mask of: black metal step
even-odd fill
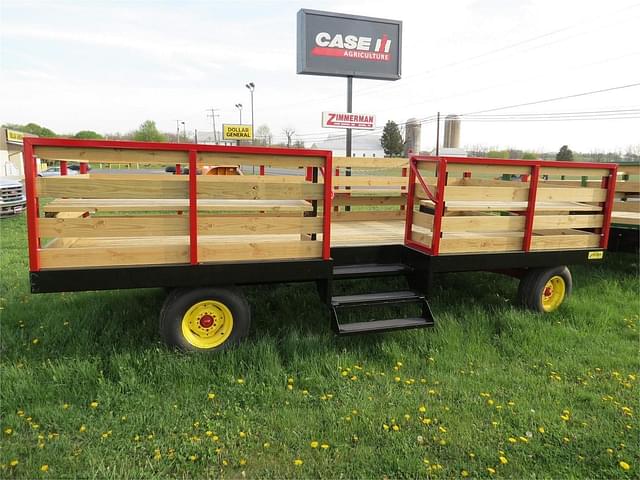
[[[434,321],[423,318],[405,318],[401,319],[380,320],[365,322],[358,322],[343,324],[339,324],[337,333],[340,335],[351,335],[363,333],[385,332],[405,329],[430,327],[434,326]]]
[[[333,307],[350,307],[398,303],[402,303],[420,301],[424,300],[424,296],[412,291],[396,291],[392,292],[385,292],[365,294],[340,296],[332,297],[331,302]]]
[[[387,276],[404,275],[412,272],[412,268],[405,264],[400,263],[398,264],[360,264],[335,266],[333,270],[333,276],[337,279],[357,278],[378,277]]]

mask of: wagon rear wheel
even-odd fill
[[[236,344],[248,334],[250,325],[250,308],[242,293],[234,289],[214,288],[196,288],[194,289],[176,289],[169,294],[163,306],[160,316],[160,333],[167,345],[188,352],[210,352],[223,350]]]
[[[559,267],[533,269],[529,270],[520,281],[518,292],[518,299],[520,304],[526,308],[533,311],[543,313],[551,312],[557,310],[567,297],[569,297],[572,291],[572,278],[569,269],[565,266],[557,266]]]

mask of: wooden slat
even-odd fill
[[[218,165],[222,164],[227,165],[262,165],[270,167],[293,168],[312,166],[324,167],[324,157],[311,157],[297,156],[275,155],[243,154],[237,153],[227,153],[199,152],[197,159],[199,165]]]
[[[359,168],[372,168],[377,169],[400,168],[408,167],[408,158],[394,158],[358,157],[338,157],[334,156],[332,160],[333,166],[335,168],[342,168],[346,167]]]
[[[637,176],[635,175],[640,175],[640,164],[635,164],[629,165],[623,164],[619,164],[618,167],[618,173]]]
[[[338,222],[359,221],[370,221],[393,220],[404,219],[406,212],[398,210],[399,211],[362,211],[340,212],[332,212],[332,221]]]
[[[477,176],[490,175],[495,177],[505,174],[516,174],[514,175],[530,174],[532,168],[525,166],[514,165],[512,166],[490,165],[476,164],[456,164],[451,163],[447,165],[447,171],[450,177],[455,175],[460,176],[465,172],[472,172],[472,177]]]
[[[584,202],[605,202],[607,195],[607,190],[599,188],[538,188],[537,195],[537,201],[543,202],[550,201]]]
[[[99,212],[128,211],[132,212],[141,211],[188,211],[188,200],[172,199],[155,199],[151,200],[139,199],[63,199],[54,200],[43,207],[44,212],[74,212],[81,211]],[[251,212],[262,212],[274,214],[281,213],[299,213],[313,210],[312,204],[303,200],[209,200],[203,199],[198,201],[199,211]]]
[[[367,206],[406,205],[406,196],[347,196],[347,194],[340,194],[336,193],[332,202],[334,206],[342,206],[346,205],[357,206]]]
[[[569,167],[541,167],[540,172],[540,176],[546,175],[559,176],[580,177],[584,176],[598,178],[609,175],[609,171],[608,169]]]
[[[204,262],[230,261],[237,260],[256,260],[279,259],[304,258],[317,258],[321,256],[322,252],[322,242],[318,241],[287,241],[283,242],[265,242],[226,244],[203,244],[199,246],[198,251],[199,259]]]
[[[332,180],[333,187],[340,186],[397,186],[401,187],[407,185],[408,179],[407,177],[396,177],[374,176],[334,176]]]
[[[174,165],[177,163],[184,163],[188,162],[188,153],[176,151],[141,150],[106,148],[89,148],[67,147],[34,146],[34,154],[44,160],[70,160],[80,162],[89,162],[119,164],[141,163],[146,164],[153,164]]]
[[[493,211],[510,211],[514,212],[527,210],[527,202],[500,202],[496,201],[486,202],[460,201],[452,201],[446,203],[445,214],[452,212]],[[562,211],[602,211],[602,207],[585,203],[569,202],[536,202],[536,213]],[[426,200],[420,200],[419,204],[433,209],[433,202]]]
[[[533,228],[536,230],[540,230],[562,228],[599,228],[603,226],[604,216],[602,215],[539,215],[534,218]]]
[[[303,175],[267,175],[263,176],[257,175],[197,175],[197,183],[233,183],[237,184],[256,183],[272,184],[289,183],[308,183]],[[161,180],[167,182],[188,182],[188,175],[183,175],[161,174],[156,173],[144,174],[120,174],[116,173],[102,174],[92,174],[87,174],[85,178],[98,179],[148,180],[154,181]]]
[[[440,242],[440,253],[492,252],[511,251],[521,250],[523,241],[522,235],[518,236],[495,236],[446,238],[442,238]]]
[[[529,188],[498,187],[462,186],[449,186],[445,188],[445,202],[454,201],[527,201]]]
[[[124,175],[117,178],[82,178],[82,176],[58,177],[39,177],[36,181],[37,195],[43,197],[93,198],[188,198],[188,185],[186,176],[182,181],[168,180],[163,180],[168,177],[158,176],[159,180],[126,180]]]
[[[198,198],[207,199],[240,199],[263,200],[288,200],[301,199],[310,200],[323,198],[323,185],[315,184],[289,184],[256,183],[210,182],[198,182]]]
[[[56,248],[44,249],[40,251],[41,268],[66,268],[125,265],[151,265],[185,263],[189,262],[189,247],[185,244],[165,244],[167,245],[106,247]]]
[[[428,229],[432,229],[433,227],[434,216],[433,215],[421,212],[414,212],[413,217],[413,224],[416,226]]]
[[[590,234],[586,235],[554,235],[532,236],[531,247],[532,250],[556,250],[582,248],[595,248],[599,246],[600,242],[600,235],[596,234]]]
[[[626,200],[628,201],[615,201],[613,204],[613,212],[640,212],[640,201]]]
[[[127,217],[100,217],[73,219],[45,218],[40,220],[40,237],[81,237],[86,238],[121,237],[170,236],[189,235],[189,220],[187,215],[181,216]],[[198,231],[200,235],[249,235],[313,233],[322,231],[322,218],[286,217],[282,218],[256,217],[206,217],[199,217]]]
[[[640,182],[636,181],[623,181],[619,180],[616,182],[615,191],[618,192],[628,192],[633,193],[640,192]]]
[[[416,231],[412,231],[411,234],[411,239],[416,242],[420,243],[428,247],[432,247],[432,235]]]
[[[448,217],[443,217],[442,222],[442,232],[482,232],[508,230],[509,231],[523,231],[525,224],[525,216],[506,216],[488,215],[486,216],[470,216]]]
[[[640,212],[612,212],[611,223],[618,224],[631,225],[640,226]]]

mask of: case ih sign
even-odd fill
[[[297,32],[297,73],[331,76],[341,76],[390,80],[400,79],[401,69],[401,48],[402,22],[391,20],[302,9],[298,13]]]
[[[367,114],[344,113],[332,112],[323,112],[322,117],[322,127],[329,128],[345,128],[365,130],[373,130],[375,127],[375,116]]]

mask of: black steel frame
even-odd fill
[[[335,265],[402,263],[412,268],[412,276],[415,281],[422,281],[426,291],[434,273],[473,271],[505,271],[601,261],[601,258],[589,258],[589,252],[603,251],[600,249],[557,251],[462,254],[431,256],[402,245],[384,245],[359,247],[335,247],[331,249],[332,260],[286,260],[251,262],[231,262],[194,265],[174,265],[42,270],[30,273],[31,293],[43,293],[121,289],[169,287],[187,287],[266,284],[316,281],[324,284],[328,295]]]

